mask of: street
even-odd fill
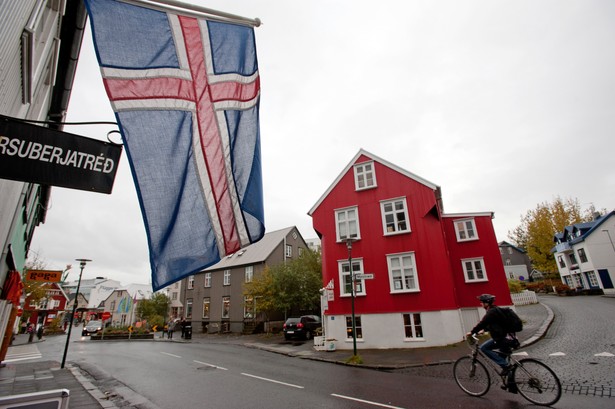
[[[508,408],[535,407],[520,396],[506,393],[494,385],[487,395],[481,398],[473,398],[463,393],[453,381],[451,364],[391,372],[378,371],[314,361],[224,343],[136,342],[96,342],[80,336],[80,331],[73,332],[67,361],[91,375],[93,384],[108,394],[118,407],[161,408],[288,408],[372,408],[376,407],[397,408]],[[565,389],[557,408],[577,408],[581,407],[612,408],[613,398],[595,396],[597,388],[612,388],[615,368],[612,341],[615,330],[609,323],[608,312],[613,311],[615,299],[600,297],[541,297],[541,301],[553,309],[556,320],[543,340],[521,351],[546,362],[558,373]],[[50,337],[38,345],[42,359],[61,360],[64,337]]]

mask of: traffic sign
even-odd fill
[[[106,311],[102,313],[102,321],[107,320],[111,318],[111,313]]]
[[[361,280],[372,279],[374,278],[374,274],[370,273],[368,274],[355,274],[354,276],[356,280]]]
[[[132,325],[128,327],[128,330],[131,334],[133,331],[133,326]]]
[[[155,325],[152,327],[152,331],[155,332],[157,331],[157,325]]]

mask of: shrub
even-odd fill
[[[508,285],[510,293],[520,293],[524,290],[524,286],[523,285],[519,280],[513,279],[509,279],[508,281]]]

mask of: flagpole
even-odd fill
[[[155,8],[162,11],[180,12],[188,10],[195,13],[186,13],[189,14],[195,14],[200,17],[204,15],[218,17],[218,20],[257,27],[261,26],[261,20],[257,18],[252,19],[237,15],[216,10],[179,1],[175,0],[119,0],[119,1],[139,6],[145,6],[151,8]]]

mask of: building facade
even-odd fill
[[[31,0],[9,1],[0,1],[0,114],[12,118],[47,121],[50,128],[61,130],[68,106],[86,18],[85,7],[81,0]],[[0,288],[4,288],[10,271],[22,272],[35,228],[45,221],[51,187],[0,178]],[[0,339],[9,339],[3,336],[13,326],[16,307],[11,305],[6,300],[0,299]],[[4,347],[0,347],[0,360],[3,359]]]
[[[171,317],[175,318],[184,318],[191,323],[194,331],[213,333],[224,332],[249,332],[263,324],[266,318],[258,309],[258,300],[243,295],[244,283],[249,282],[262,273],[266,266],[274,266],[299,257],[303,251],[307,251],[308,246],[295,226],[267,233],[261,240],[226,257],[216,264],[200,273],[182,280],[181,288],[185,288],[182,299],[185,317]]]
[[[531,262],[525,250],[515,246],[505,241],[502,241],[498,244],[507,279],[516,279],[522,281],[529,281],[533,270]]]
[[[555,246],[553,251],[558,270],[563,283],[574,289],[601,289],[606,294],[615,294],[614,284],[615,280],[615,211],[611,211],[605,215],[597,217],[594,221],[566,226],[562,232],[558,232],[554,237]]]
[[[49,283],[45,285],[45,291],[46,295],[37,303],[32,303],[29,297],[25,299],[24,312],[28,313],[29,317],[27,321],[33,324],[36,328],[40,325],[46,326],[51,323],[54,319],[64,318],[68,302],[68,298],[58,283]]]
[[[406,348],[439,346],[459,342],[484,312],[475,297],[483,293],[495,294],[499,305],[512,305],[492,222],[493,214],[489,212],[444,214],[440,187],[361,149],[307,214],[313,217],[313,225],[321,240],[323,277],[326,293],[326,305],[324,325],[325,337],[337,340],[337,348],[350,349],[355,338],[360,348]],[[353,338],[352,317],[353,303],[356,333]],[[356,276],[354,298],[352,291],[352,276]]]

